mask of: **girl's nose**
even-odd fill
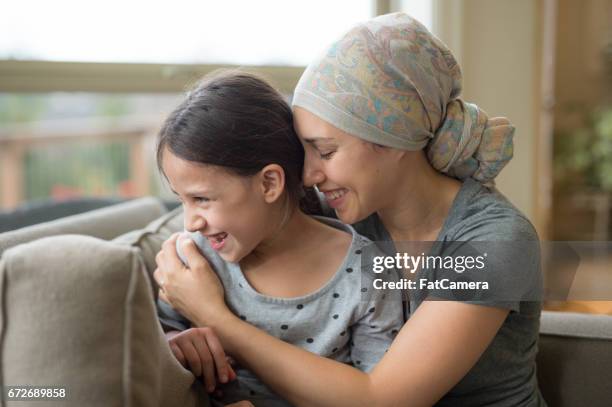
[[[189,232],[196,232],[200,231],[204,229],[206,225],[206,220],[202,216],[187,209],[185,209],[185,215],[184,219],[185,223],[185,229]]]

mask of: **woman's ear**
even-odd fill
[[[384,154],[385,154],[387,158],[395,162],[398,162],[402,160],[407,155],[407,151],[395,148],[383,146],[376,145],[376,148]]]
[[[394,162],[398,162],[402,160],[406,155],[407,151],[385,146],[367,141],[362,141],[365,143],[373,150],[379,154],[383,154],[385,157]]]
[[[285,187],[285,177],[283,168],[277,164],[269,164],[263,168],[260,172],[261,186],[264,199],[267,203],[272,203],[281,197]]]

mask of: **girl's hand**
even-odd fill
[[[184,238],[179,240],[184,254],[187,260],[188,267],[182,263],[176,251],[176,243],[180,233],[176,233],[163,243],[162,248],[156,257],[157,268],[153,274],[160,287],[160,298],[168,303],[175,309],[197,326],[213,325],[209,322],[216,318],[224,318],[231,314],[225,303],[223,286],[207,261],[199,251],[192,239]]]
[[[170,348],[179,362],[186,368],[190,370],[197,377],[203,376],[204,385],[209,393],[213,392],[217,384],[215,377],[217,377],[219,382],[223,384],[236,379],[236,374],[231,366],[228,362],[227,357],[217,337],[212,329],[208,328],[191,328],[172,336],[168,341]]]

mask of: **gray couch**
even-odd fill
[[[164,240],[173,232],[182,229],[182,214],[179,209],[169,212],[159,200],[145,198],[110,207],[0,234],[0,299],[2,306],[0,329],[1,385],[68,386],[68,400],[48,403],[52,405],[95,406],[201,406],[209,404],[200,382],[177,362],[166,344],[162,330],[155,317],[156,285],[151,275],[155,267],[154,257]],[[550,406],[612,406],[612,317],[558,312],[542,312],[537,372],[543,394]],[[2,405],[24,406],[28,403],[4,401]],[[37,406],[48,405],[39,401],[31,404]]]

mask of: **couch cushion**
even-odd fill
[[[76,197],[58,201],[52,198],[37,199],[28,201],[11,210],[0,210],[0,232],[4,232],[14,230],[28,226],[50,221],[118,204],[126,201],[128,199],[117,197]]]
[[[612,390],[610,386],[612,379],[612,316],[583,314],[562,312],[549,312],[543,311],[541,319],[538,360],[538,379],[543,396],[550,406],[568,407],[579,406],[609,406],[612,399]]]
[[[20,245],[6,251],[0,262],[0,299],[3,311],[0,322],[2,385],[52,385],[68,387],[69,401],[58,404],[80,406],[184,406],[207,405],[207,398],[200,383],[172,355],[158,321],[149,279],[136,249],[86,236],[69,235],[51,237]]]
[[[161,248],[162,243],[174,233],[183,230],[183,212],[182,207],[179,207],[155,220],[148,225],[141,229],[129,232],[114,239],[113,242],[120,244],[131,246],[138,249],[141,255],[150,279],[151,287],[155,297],[157,296],[159,288],[153,277],[153,273],[156,267],[155,257]]]
[[[44,223],[23,228],[10,232],[0,233],[0,255],[9,248],[25,242],[29,242],[42,237],[64,234],[82,234],[96,237],[107,240],[132,230],[141,228],[149,222],[157,218],[166,212],[165,206],[157,198],[147,197],[76,215]]]

